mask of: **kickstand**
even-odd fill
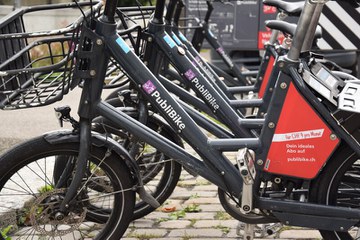
[[[254,238],[254,231],[255,225],[253,224],[245,224],[244,229],[243,239],[246,240],[253,240]]]

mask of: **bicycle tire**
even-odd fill
[[[346,198],[341,199],[341,194],[346,192],[345,189],[339,190],[340,186],[345,186],[348,188],[355,185],[359,187],[354,187],[353,191],[357,191],[360,195],[360,180],[348,174],[350,172],[353,174],[360,173],[360,163],[358,162],[359,158],[354,151],[353,151],[347,146],[341,146],[334,154],[330,162],[326,165],[321,174],[314,183],[313,185],[315,189],[312,190],[312,194],[316,194],[316,198],[318,203],[329,205],[334,205],[341,204],[341,206],[353,207],[354,205],[350,202],[351,200],[349,193]],[[326,240],[340,240],[356,239],[350,232],[341,232],[320,230],[322,237]],[[314,196],[311,196],[313,202]]]
[[[118,155],[110,154],[103,148],[92,146],[88,161],[89,165],[93,167],[93,171],[102,171],[101,179],[98,174],[96,181],[106,181],[111,183],[107,193],[95,192],[88,186],[91,181],[84,181],[81,189],[74,203],[70,203],[69,214],[65,216],[63,222],[56,217],[56,208],[65,193],[64,189],[55,188],[51,176],[56,156],[78,156],[79,143],[49,143],[41,136],[25,142],[13,148],[0,157],[0,203],[0,211],[3,217],[16,215],[10,218],[11,224],[17,224],[12,234],[41,235],[45,239],[63,236],[67,239],[82,239],[86,238],[97,239],[119,239],[125,232],[132,218],[135,195],[133,189],[134,183],[129,170],[124,162],[120,160]],[[90,205],[90,201],[92,206],[108,204],[107,209],[113,207],[106,223],[102,225],[88,221],[86,207]],[[12,199],[13,203],[9,203],[9,193],[17,194]],[[102,203],[94,201],[96,197],[102,198]],[[93,180],[94,175],[87,178]],[[13,207],[6,206],[16,203]],[[8,205],[1,205],[6,201]],[[20,204],[20,200],[25,202]]]
[[[154,168],[143,170],[143,181],[145,186],[157,201],[161,204],[165,202],[170,196],[174,190],[181,175],[182,167],[180,164],[166,156],[150,145],[152,144],[148,144],[142,147],[144,149],[149,146],[156,152],[152,153],[155,159],[150,164],[158,162],[161,164],[153,165]],[[160,121],[153,117],[149,117],[147,125],[154,130],[157,130],[159,134],[175,143],[181,144],[172,134],[170,129],[164,125]],[[155,210],[152,206],[138,198],[135,204],[134,211],[133,220],[141,218]],[[116,126],[104,119],[98,117],[97,121],[105,123],[97,125],[94,130],[97,132],[103,133],[107,132],[107,134],[111,133],[113,128],[117,134]],[[145,161],[139,156],[136,157],[141,170],[141,161]],[[146,186],[151,186],[151,188]],[[151,189],[155,188],[155,190]]]

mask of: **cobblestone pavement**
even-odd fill
[[[199,240],[206,239],[242,239],[241,235],[243,231],[239,228],[239,221],[235,220],[225,212],[217,197],[217,187],[201,177],[194,177],[183,171],[182,175],[177,187],[172,195],[165,204],[155,211],[146,216],[131,223],[127,231],[124,239],[128,240],[139,239],[150,239],[154,240],[159,239],[180,240],[195,239]],[[274,234],[264,236],[258,231],[255,236],[256,239],[321,239],[321,235],[316,230],[276,225]],[[266,226],[258,226],[258,230],[264,228]]]

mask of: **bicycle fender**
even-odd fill
[[[143,186],[142,180],[138,166],[135,160],[131,157],[126,149],[122,146],[112,139],[99,134],[100,133],[92,132],[92,137],[91,141],[93,146],[100,147],[105,147],[109,149],[115,153],[123,159],[131,171],[135,181],[137,182],[139,186]],[[79,134],[75,132],[68,130],[60,130],[56,131],[50,132],[44,134],[43,136],[46,141],[51,144],[64,143],[79,143],[80,141]]]
[[[140,171],[136,162],[130,155],[126,149],[111,138],[107,137],[95,132],[92,132],[91,137],[92,137],[91,141],[93,146],[100,147],[105,147],[113,152],[114,152],[124,160],[126,165],[128,166],[135,181],[137,183],[136,190],[142,200],[151,205],[152,207],[157,208],[160,206],[159,202],[150,194],[145,190]],[[80,141],[79,134],[75,132],[68,130],[61,130],[44,134],[44,138],[47,142],[51,144],[62,143],[79,143]]]

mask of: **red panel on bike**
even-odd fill
[[[270,77],[273,67],[275,59],[274,56],[271,55],[269,58],[265,73],[263,79],[262,83],[261,84],[260,89],[258,93],[258,97],[261,98],[262,98],[265,92],[267,85],[269,81]]]
[[[337,138],[330,139],[332,132],[324,122],[306,101],[299,93],[291,82],[280,116],[279,121],[276,127],[265,165],[264,170],[272,173],[308,179],[314,178],[335,149],[339,141]]]

